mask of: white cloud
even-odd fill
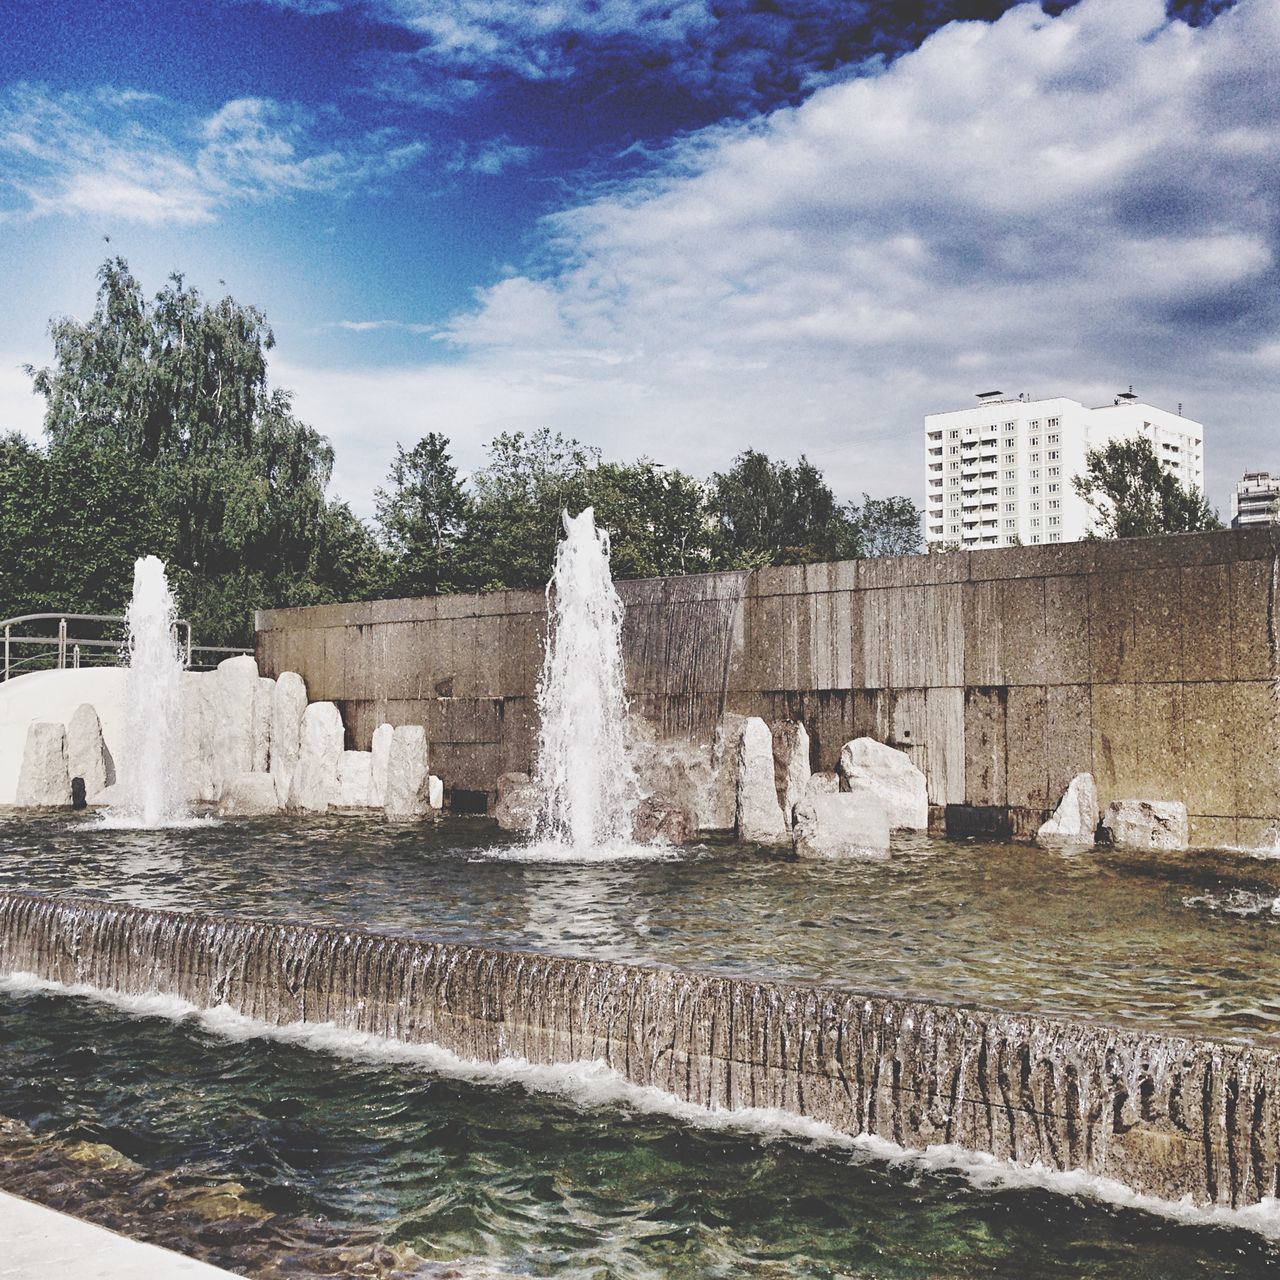
[[[919,423],[924,412],[964,404],[987,385],[1101,402],[1123,385],[1206,421],[1211,496],[1222,502],[1232,471],[1280,463],[1273,437],[1280,373],[1273,355],[1280,330],[1280,6],[1248,0],[1201,29],[1166,19],[1161,0],[1087,0],[1055,19],[1026,4],[993,23],[951,24],[881,74],[829,86],[763,120],[711,129],[676,146],[646,178],[554,216],[546,228],[553,269],[500,280],[448,326],[458,365],[344,384],[354,404],[366,388],[380,409],[364,419],[412,432],[412,417],[395,418],[393,392],[430,407],[421,426],[452,432],[464,453],[501,427],[552,426],[626,456],[644,452],[703,473],[750,445],[784,457],[807,449],[843,493],[919,490]],[[316,420],[340,438],[343,430],[321,409]],[[390,454],[390,427],[377,447]]]
[[[17,84],[0,97],[0,189],[9,219],[58,215],[103,217],[152,225],[209,223],[230,203],[279,198],[306,191],[347,192],[416,161],[427,147],[385,133],[321,140],[322,128],[313,116],[287,104],[253,98],[232,100],[205,119],[186,116],[181,109],[152,94],[106,88],[87,94],[54,94],[39,86]]]
[[[0,433],[16,431],[32,440],[42,439],[44,400],[33,393],[31,379],[23,370],[23,359],[10,354],[0,356]]]

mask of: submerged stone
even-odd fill
[[[1102,842],[1120,848],[1182,850],[1189,844],[1189,825],[1186,807],[1182,802],[1128,799],[1115,801],[1109,804],[1101,821],[1099,831]]]
[[[72,805],[71,783],[66,750],[66,731],[60,722],[36,722],[29,726],[14,800],[18,808],[64,808]]]
[[[648,797],[640,801],[635,810],[632,837],[636,843],[647,844],[657,842],[676,844],[686,843],[695,838],[697,831],[697,821],[695,813],[688,807],[669,803],[655,797]]]
[[[928,794],[925,776],[902,751],[867,737],[862,737],[846,743],[841,752],[838,767],[842,780],[842,789],[849,790],[868,787],[880,797],[888,812],[892,829],[928,830]]]

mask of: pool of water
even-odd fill
[[[294,1043],[248,1036],[210,1015],[129,1016],[96,1001],[8,986],[0,992],[0,1184],[258,1278],[337,1275],[490,1277],[555,1276],[567,1280],[656,1280],[667,1277],[946,1279],[979,1276],[1056,1280],[1273,1276],[1280,1267],[1277,1241],[1237,1225],[1160,1216],[1094,1198],[1008,1182],[1016,1174],[982,1166],[968,1170],[846,1143],[682,1122],[631,1100],[594,1097],[567,1074],[538,1091],[515,1079],[469,1079],[410,1061],[387,1061],[356,1045],[343,1057]]]
[[[528,861],[485,820],[400,825],[342,818],[241,821],[156,832],[99,829],[86,817],[0,817],[0,886],[127,901],[157,907],[371,927],[391,933],[803,981],[1271,1042],[1280,1030],[1280,863],[1226,852],[1161,855],[1053,853],[1030,846],[903,838],[887,863],[802,863],[750,847],[710,843],[643,860],[581,864]]]

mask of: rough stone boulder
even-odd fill
[[[15,796],[15,804],[21,808],[61,808],[72,806],[72,795],[66,748],[66,731],[60,722],[36,722],[29,725]]]
[[[253,772],[269,772],[270,763],[275,681],[269,677],[259,677],[254,699],[253,716]]]
[[[444,806],[444,784],[442,778],[430,774],[428,781],[429,789],[429,805],[432,810],[442,811]]]
[[[851,791],[870,789],[881,797],[888,811],[891,829],[927,830],[928,824],[928,796],[925,776],[902,751],[863,736],[845,744],[841,752],[838,768],[842,781],[842,790]]]
[[[333,702],[319,702],[308,705],[302,718],[300,750],[289,793],[290,808],[325,813],[337,790],[337,772],[344,745],[344,728],[340,713]]]
[[[1101,821],[1099,832],[1102,842],[1120,848],[1181,850],[1189,845],[1189,825],[1186,807],[1182,802],[1129,799],[1115,801],[1108,805]]]
[[[67,766],[70,778],[83,780],[85,802],[94,805],[101,803],[104,790],[115,781],[114,763],[103,739],[101,724],[97,711],[91,704],[84,703],[77,708],[66,727]]]
[[[767,723],[759,717],[750,717],[745,721],[738,744],[735,819],[735,837],[740,841],[760,843],[784,843],[787,837],[787,828],[778,799],[775,778],[772,735]]]
[[[1037,833],[1037,843],[1048,846],[1090,846],[1094,844],[1099,815],[1096,784],[1091,773],[1075,774],[1052,817],[1041,825]]]
[[[245,773],[224,783],[217,813],[224,816],[254,817],[275,814],[280,808],[274,779],[268,772]]]
[[[391,746],[394,734],[394,727],[388,723],[382,723],[372,733],[370,786],[369,801],[371,807],[385,807],[385,802],[388,772]]]
[[[410,818],[424,816],[430,810],[428,751],[425,730],[422,725],[405,725],[394,728],[388,755],[387,775],[384,805],[386,816],[394,818]]]
[[[666,802],[656,797],[649,797],[640,801],[634,813],[632,837],[635,842],[645,844],[657,842],[673,844],[684,844],[694,839],[698,829],[696,815],[690,808]]]
[[[217,799],[217,786],[214,771],[213,727],[214,721],[213,711],[216,677],[215,673],[184,672],[182,681],[183,719],[182,756],[186,799],[191,802],[208,803]]]
[[[861,787],[851,792],[809,792],[795,807],[792,834],[794,851],[799,858],[828,860],[851,859],[882,859],[887,857],[890,845],[890,816],[882,796],[870,788]]]
[[[699,813],[699,825],[701,829],[727,830],[735,827],[736,815],[737,765],[739,744],[746,717],[732,713],[726,713],[716,730],[711,748],[709,775]]]
[[[337,772],[337,787],[330,807],[345,809],[364,809],[370,807],[370,789],[372,756],[371,752],[353,751],[344,751],[339,760]]]
[[[215,685],[211,700],[213,761],[213,777],[218,797],[223,786],[236,777],[254,771],[255,747],[255,707],[258,700],[259,676],[255,660],[249,655],[239,655],[220,662],[214,676]]]
[[[497,796],[492,816],[504,830],[529,834],[535,827],[539,810],[539,798],[529,775],[521,772],[510,772],[500,776],[497,781]]]
[[[775,772],[775,783],[786,826],[790,829],[794,807],[805,795],[811,772],[809,752],[810,740],[805,726],[800,721],[786,720],[777,722],[771,726]]]
[[[302,721],[308,704],[305,682],[299,674],[292,672],[282,672],[274,684],[271,703],[270,770],[281,796],[288,796],[300,754]]]
[[[841,790],[839,773],[832,771],[825,771],[811,774],[806,787],[805,795],[834,794]]]

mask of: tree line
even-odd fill
[[[178,274],[150,301],[122,258],[101,266],[94,312],[87,323],[65,318],[52,322],[53,362],[27,371],[45,404],[43,445],[0,432],[0,617],[39,612],[120,613],[129,598],[134,558],[147,552],[164,558],[181,609],[203,644],[250,643],[254,608],[421,594],[543,586],[550,572],[561,510],[595,506],[599,525],[610,530],[615,577],[642,577],[916,552],[921,548],[920,512],[905,496],[841,503],[816,467],[803,456],[793,464],[747,449],[705,481],[644,457],[627,463],[605,460],[599,450],[550,431],[501,433],[486,446],[486,463],[467,478],[459,474],[447,436],[431,431],[409,449],[399,444],[369,524],[326,492],[334,461],[330,442],[295,416],[288,392],[268,385],[267,356],[275,341],[263,313],[228,297],[209,303]]]

